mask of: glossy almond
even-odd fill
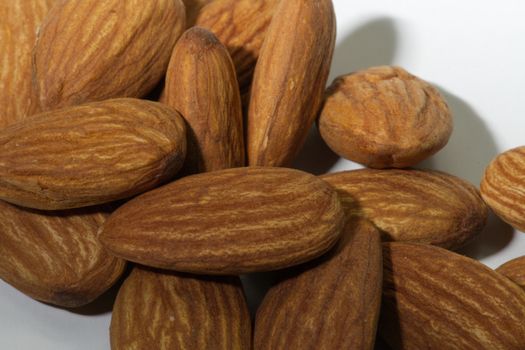
[[[373,349],[380,310],[382,275],[381,242],[379,232],[367,221],[351,220],[346,226],[341,239],[336,247],[326,256],[293,270],[290,277],[272,287],[265,297],[257,312],[255,328],[254,349],[305,349]]]
[[[0,69],[0,129],[23,119],[26,115],[30,106],[31,90],[32,58],[32,52],[36,39],[36,33],[45,16],[55,0],[33,0],[11,1],[7,0],[0,2],[0,45],[0,62],[2,62],[2,69]]]
[[[485,201],[498,216],[518,230],[525,232],[525,145],[505,152],[501,154],[492,161],[486,170],[481,185],[481,193]]]
[[[165,97],[165,103],[179,111],[187,122],[188,130],[188,152],[184,167],[185,173],[193,173],[210,171],[243,166],[245,161],[243,125],[240,96],[239,90],[232,61],[226,49],[210,31],[197,27],[193,27],[186,32],[176,44],[170,63],[166,78]]]
[[[104,210],[94,208],[70,211],[47,212],[25,209],[0,201],[0,278],[34,299],[65,307],[77,307],[91,302],[112,286],[121,275],[125,265],[124,261],[111,256],[104,251],[97,239],[97,231],[108,215]]]
[[[347,214],[366,218],[382,231],[384,241],[406,241],[432,244],[451,249],[460,248],[474,238],[486,225],[488,210],[481,198],[478,190],[471,184],[457,177],[440,172],[427,170],[405,170],[397,169],[385,170],[364,169],[323,175],[322,179],[331,184],[339,193]]]
[[[249,165],[268,166],[282,166],[289,165],[303,145],[320,107],[331,63],[335,41],[335,18],[332,0],[286,0],[279,3],[265,37],[254,74],[247,124],[247,148]]]
[[[60,0],[52,9],[43,24],[39,34],[34,53],[33,80],[34,99],[32,109],[36,111],[43,111],[90,102],[120,97],[142,97],[155,87],[165,74],[174,44],[185,28],[185,9],[181,0],[122,0]]]
[[[108,220],[104,226],[100,238],[106,249],[117,256],[149,266],[188,272],[207,274],[237,274],[273,270],[299,264],[317,257],[330,249],[336,242],[341,232],[344,219],[342,210],[336,193],[329,185],[314,176],[297,170],[282,168],[249,167],[231,169],[189,176],[136,198],[119,208]]]
[[[449,108],[438,90],[428,83],[416,77],[399,67],[382,66],[371,68],[337,78],[328,90],[325,103],[319,118],[319,130],[323,139],[333,151],[343,157],[373,168],[384,168],[391,167],[402,168],[414,165],[434,154],[446,145],[451,135],[453,124]]]
[[[157,186],[174,176],[183,163],[186,143],[184,122],[177,112],[168,107],[157,103],[131,99],[114,99],[40,114],[13,125],[0,132],[0,199],[20,205],[40,209],[62,209],[88,206],[130,197]]]
[[[219,278],[201,277],[158,271],[137,267],[126,280],[120,290],[114,306],[110,330],[112,350],[136,350],[151,349],[160,350],[183,349],[236,350],[251,349],[251,323],[240,280],[236,277],[223,277]]]
[[[382,337],[395,349],[452,349],[471,350],[486,349],[517,350],[525,348],[525,292],[519,287],[503,276],[482,264],[474,260],[437,247],[427,245],[392,242],[384,245],[384,278],[381,317],[379,331]]]
[[[497,268],[496,271],[502,274],[520,286],[525,289],[525,256],[522,256],[515,259],[509,261]]]

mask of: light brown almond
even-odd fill
[[[521,287],[525,289],[525,256],[522,256],[515,259],[509,261],[497,268],[496,271],[502,274],[508,278]]]

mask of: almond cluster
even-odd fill
[[[525,258],[518,258],[494,270],[455,252],[471,242],[485,227],[490,208],[512,227],[525,232],[525,146],[501,154],[487,168],[480,189],[456,176],[437,171],[411,168],[444,148],[453,132],[453,118],[444,98],[433,85],[396,66],[373,67],[339,77],[326,89],[335,44],[336,22],[332,0],[28,0],[0,2],[0,151],[0,278],[32,298],[61,307],[79,307],[93,302],[114,285],[120,287],[114,306],[109,334],[112,350],[225,349],[256,350],[373,349],[378,345],[394,349],[525,349]],[[291,168],[312,127],[335,153],[367,168],[318,176]],[[265,272],[274,281],[251,318],[241,279]]]

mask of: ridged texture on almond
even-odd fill
[[[486,170],[481,185],[481,193],[484,200],[498,216],[518,230],[525,232],[525,145],[505,152],[492,161]]]
[[[255,67],[264,39],[266,33],[274,13],[276,7],[280,0],[215,0],[202,9],[197,19],[197,25],[212,31],[227,48],[233,60],[235,66],[240,88],[242,94],[248,94],[252,80]]]
[[[99,204],[133,196],[157,186],[174,176],[183,163],[186,146],[184,121],[176,111],[158,103],[132,99],[114,99],[40,114],[4,129],[0,134],[0,199],[20,205],[40,209],[65,209]]]
[[[56,0],[26,0],[10,1],[0,1],[0,44],[0,61],[2,65],[0,72],[0,129],[23,119],[26,115],[30,106],[31,92],[32,57],[32,52],[36,38],[36,33],[47,12]]]
[[[271,288],[257,311],[254,346],[255,350],[264,349],[301,349],[305,350],[330,349],[373,349],[376,335],[376,329],[379,316],[381,296],[382,275],[381,242],[379,232],[370,224],[365,221],[351,220],[345,228],[342,239],[331,253],[292,272],[292,276]]]
[[[520,286],[525,289],[525,256],[523,256],[509,261],[497,268],[496,271],[502,274]]]
[[[185,28],[185,9],[181,0],[105,0],[60,0],[50,12],[40,31],[34,54],[33,79],[34,99],[32,109],[36,111],[43,111],[90,102],[120,97],[141,97],[147,94],[164,76],[174,44]]]
[[[217,0],[182,0],[185,6],[186,10],[186,26],[189,28],[195,25],[196,20],[203,7],[207,4]]]
[[[336,193],[328,184],[312,175],[297,170],[282,168],[249,167],[230,169],[190,176],[140,196],[121,207],[108,219],[100,236],[103,245],[113,254],[144,265],[187,272],[210,274],[237,274],[273,270],[299,264],[317,257],[330,249],[336,242],[341,232],[344,216]]]
[[[184,173],[193,173],[210,171],[243,166],[245,160],[243,122],[239,89],[232,61],[226,49],[210,31],[197,27],[193,27],[186,32],[176,44],[170,63],[166,79],[165,96],[165,102],[181,113],[188,125],[188,152],[184,167]]]
[[[56,212],[51,213],[25,209],[0,201],[0,278],[34,299],[65,307],[76,307],[89,303],[111,287],[121,275],[126,262],[111,256],[104,251],[97,239],[97,231],[108,215],[103,209],[92,208],[80,210]]]
[[[445,146],[449,139],[453,128],[452,118],[448,107],[438,90],[426,82],[397,67],[382,66],[372,68],[344,76],[335,80],[327,92],[327,97],[318,123],[321,136],[333,151],[343,157],[370,167],[377,168],[397,167],[401,168],[414,165],[432,155]]]
[[[236,277],[200,277],[153,270],[137,267],[126,280],[120,290],[114,306],[110,330],[112,350],[141,350],[145,349],[166,350],[178,349],[221,350],[240,350],[251,349],[251,322],[240,279]]]
[[[382,231],[383,239],[389,241],[407,241],[437,245],[449,249],[456,249],[463,246],[481,232],[487,222],[488,210],[481,197],[478,190],[471,184],[457,177],[440,172],[427,170],[402,170],[398,169],[384,170],[363,169],[325,175],[321,178],[331,184],[338,192],[347,214],[367,218]]]
[[[438,349],[477,350],[481,349],[502,350],[525,350],[525,291],[495,271],[476,261],[440,248],[428,245],[405,243],[389,243],[384,245],[384,277],[382,306],[379,330],[382,337],[395,349]]]
[[[247,125],[247,145],[248,161],[250,165],[269,166],[278,166],[289,165],[304,143],[311,126],[317,115],[322,99],[331,63],[335,41],[335,16],[331,0],[286,0],[279,3],[265,37],[255,71],[251,94]]]

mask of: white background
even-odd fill
[[[338,22],[338,38],[330,82],[338,75],[375,65],[398,65],[438,86],[446,98],[454,114],[455,130],[448,146],[436,156],[423,163],[422,167],[438,169],[465,178],[478,186],[485,167],[495,155],[505,150],[525,144],[525,27],[525,5],[521,0],[475,1],[370,0],[366,1],[334,0]],[[116,289],[94,304],[77,310],[62,310],[32,300],[0,281],[0,349],[17,350],[39,349],[44,350],[109,349],[108,331],[111,305]],[[525,234],[516,232],[493,217],[484,233],[463,253],[481,260],[492,268],[512,258],[525,254]],[[355,168],[355,164],[338,158],[321,143],[313,132],[297,163],[298,167],[317,173]],[[251,286],[249,294],[258,295]]]

